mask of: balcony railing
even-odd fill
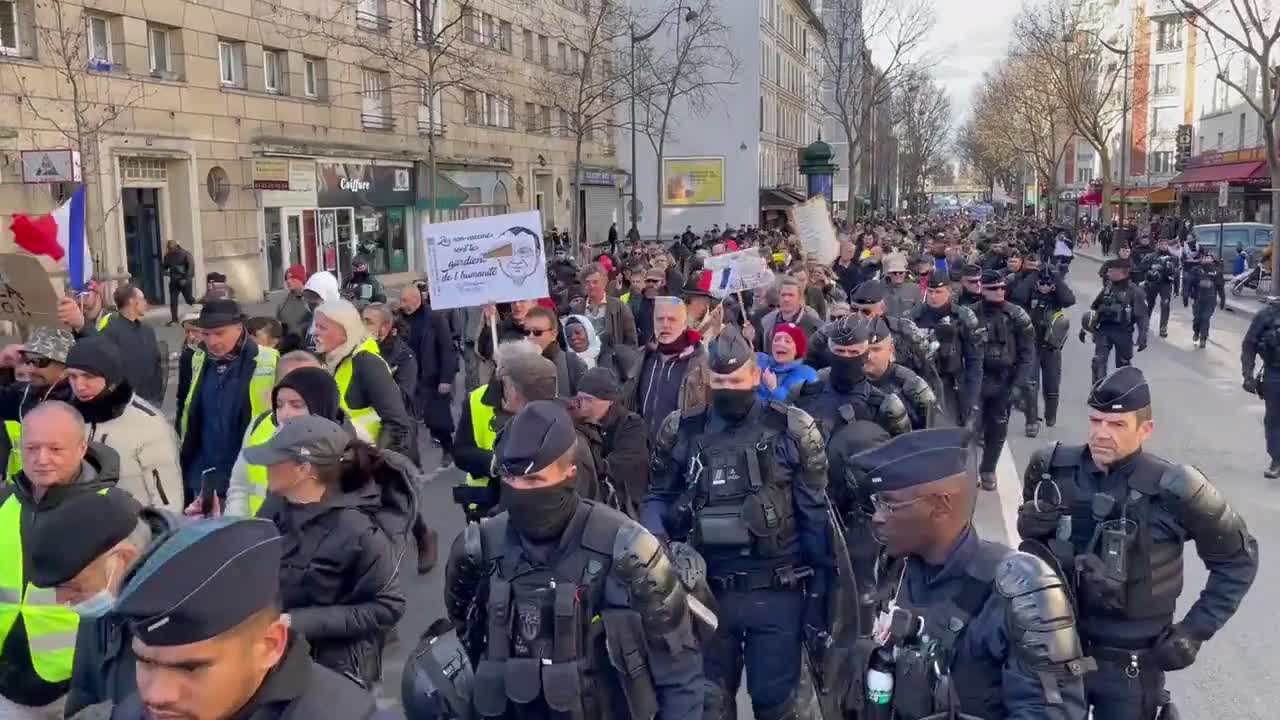
[[[369,130],[381,130],[385,131],[394,129],[394,118],[388,114],[368,113],[362,113],[361,117],[362,127]]]
[[[370,11],[356,10],[356,25],[358,29],[373,32],[382,33],[386,33],[390,30],[391,22],[389,18]]]

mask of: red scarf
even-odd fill
[[[700,342],[701,336],[696,330],[689,328],[670,343],[657,343],[656,348],[660,353],[668,355],[678,355]]]

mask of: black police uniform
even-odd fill
[[[1062,368],[1062,350],[1068,336],[1070,322],[1063,311],[1075,304],[1076,299],[1070,287],[1049,270],[1039,274],[1033,282],[1030,295],[1026,300],[1024,306],[1030,318],[1036,334],[1036,363],[1038,367],[1032,371],[1032,384],[1038,389],[1025,395],[1028,401],[1026,409],[1029,436],[1034,436],[1030,428],[1032,421],[1040,418],[1038,400],[1042,393],[1044,401],[1044,421],[1050,428],[1055,426],[1059,400]],[[1053,286],[1049,292],[1041,292],[1038,287],[1046,281]]]
[[[867,696],[862,682],[868,664],[895,677],[890,703],[898,719],[913,720],[952,710],[988,720],[1083,720],[1086,716],[1082,676],[1091,666],[1082,655],[1069,594],[1063,581],[1040,558],[980,539],[975,529],[968,527],[961,532],[941,566],[934,566],[914,555],[894,563],[881,581],[889,604],[884,614],[889,636],[877,635],[855,647],[853,670],[855,687],[848,693],[860,717],[867,708],[860,701]],[[852,470],[867,487],[882,492],[918,486],[967,472],[971,434],[965,428],[942,428],[905,434],[850,459]]]
[[[961,283],[958,290],[957,303],[964,306],[971,306],[982,301],[984,296],[979,292],[975,293],[965,289]],[[961,272],[961,278],[974,281],[980,281],[982,276],[982,268],[977,265],[970,264],[965,266]]]
[[[1148,324],[1153,313],[1157,296],[1160,302],[1160,318],[1159,331],[1160,337],[1167,337],[1167,330],[1170,306],[1176,279],[1179,273],[1178,258],[1167,250],[1158,250],[1147,255],[1140,267],[1140,273],[1143,279],[1142,283],[1146,297]]]
[[[463,717],[508,718],[651,718],[661,710],[663,716],[691,718],[703,707],[702,677],[686,589],[655,537],[637,523],[605,505],[580,498],[572,480],[546,489],[514,491],[504,482],[502,490],[507,511],[468,526],[454,542],[446,568],[445,595],[447,612],[475,668]],[[576,437],[571,420],[560,403],[542,401],[529,404],[504,427],[495,444],[495,462],[504,476],[532,474],[552,464],[572,448]],[[545,513],[523,502],[552,500]],[[428,663],[436,656],[415,657],[415,663]]]
[[[1216,308],[1225,308],[1226,297],[1224,276],[1217,261],[1207,265],[1202,262],[1197,262],[1187,269],[1184,282],[1184,299],[1188,294],[1194,298],[1193,313],[1193,342],[1198,341],[1201,348],[1206,347],[1210,326],[1210,322]]]
[[[1092,461],[1088,446],[1056,444],[1033,454],[1025,473],[1018,527],[1021,537],[1036,544],[1043,556],[1060,565],[1074,581],[1080,632],[1087,652],[1100,667],[1085,680],[1094,720],[1150,720],[1168,701],[1164,673],[1190,666],[1201,644],[1221,629],[1233,614],[1254,580],[1258,565],[1257,546],[1244,521],[1200,471],[1190,465],[1175,465],[1142,450],[1105,468]],[[1121,368],[1093,388],[1088,404],[1101,412],[1133,412],[1150,405],[1150,392],[1138,368]],[[1182,593],[1184,544],[1190,540],[1210,573],[1204,589],[1180,622],[1174,623],[1175,604]]]
[[[1095,346],[1095,353],[1091,365],[1092,383],[1096,384],[1106,375],[1110,351],[1115,348],[1115,364],[1118,369],[1130,365],[1134,350],[1134,330],[1137,329],[1137,348],[1139,352],[1147,347],[1148,315],[1143,294],[1129,278],[1107,284],[1089,306],[1097,315],[1097,327],[1093,334]],[[1113,260],[1109,266],[1130,269],[1132,265],[1122,260]]]
[[[1241,362],[1245,391],[1260,394],[1265,404],[1264,429],[1266,450],[1270,460],[1270,467],[1264,474],[1269,478],[1280,477],[1280,305],[1273,301],[1254,317],[1242,341]],[[1263,368],[1260,379],[1255,377],[1255,362],[1258,357],[1262,358]]]
[[[1030,319],[1025,310],[1007,300],[996,303],[985,301],[973,307],[985,337],[980,417],[983,436],[983,448],[979,471],[984,489],[995,490],[995,469],[1007,436],[1012,398],[1011,390],[1026,394],[1031,383],[1034,357],[1035,332]],[[983,275],[983,287],[1004,287],[1004,280],[998,273],[990,272]]]
[[[927,382],[912,370],[904,365],[895,361],[890,363],[882,376],[871,381],[874,386],[882,392],[897,395],[905,406],[913,429],[925,429],[933,426],[937,423],[939,412],[937,396]]]
[[[802,696],[801,671],[802,637],[822,632],[827,615],[827,591],[833,580],[832,515],[826,494],[828,465],[822,435],[813,419],[800,408],[761,400],[751,391],[713,390],[710,408],[667,417],[655,442],[650,493],[641,511],[645,526],[659,536],[689,541],[706,557],[707,575],[719,607],[719,627],[703,653],[708,686],[708,719],[730,718],[744,665],[755,716],[760,719],[811,718],[811,698]],[[709,347],[709,367],[712,373],[729,373],[755,360],[750,347],[735,327],[727,327]]]
[[[883,318],[894,341],[896,359],[926,382],[936,398],[941,396],[942,383],[935,365],[935,353],[926,334],[919,329],[912,321],[903,316],[885,316]],[[869,305],[884,301],[888,292],[883,283],[874,280],[865,282],[858,287],[851,299],[852,303]],[[825,333],[823,340],[825,346]]]
[[[916,307],[909,317],[936,345],[935,362],[942,385],[940,405],[951,421],[963,426],[978,407],[982,380],[983,357],[985,341],[977,318],[972,309],[953,300],[943,307],[935,308],[923,303]],[[929,288],[941,287],[949,282],[943,277],[930,277]]]
[[[1182,257],[1182,277],[1181,294],[1183,308],[1187,307],[1191,299],[1195,294],[1195,289],[1191,282],[1191,276],[1198,265],[1202,254],[1195,240],[1190,238],[1184,243]]]

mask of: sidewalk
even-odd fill
[[[1246,318],[1251,318],[1258,314],[1266,305],[1261,298],[1251,291],[1247,291],[1243,296],[1233,296],[1228,288],[1226,306],[1228,310],[1235,312]],[[1083,250],[1077,249],[1074,254],[1076,258],[1081,258],[1100,264],[1109,258],[1092,248]]]

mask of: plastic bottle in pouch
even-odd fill
[[[865,712],[863,716],[866,720],[890,720],[892,716],[892,702],[894,686],[894,676],[892,662],[883,649],[875,652],[872,656],[867,673],[866,684],[866,699]]]

